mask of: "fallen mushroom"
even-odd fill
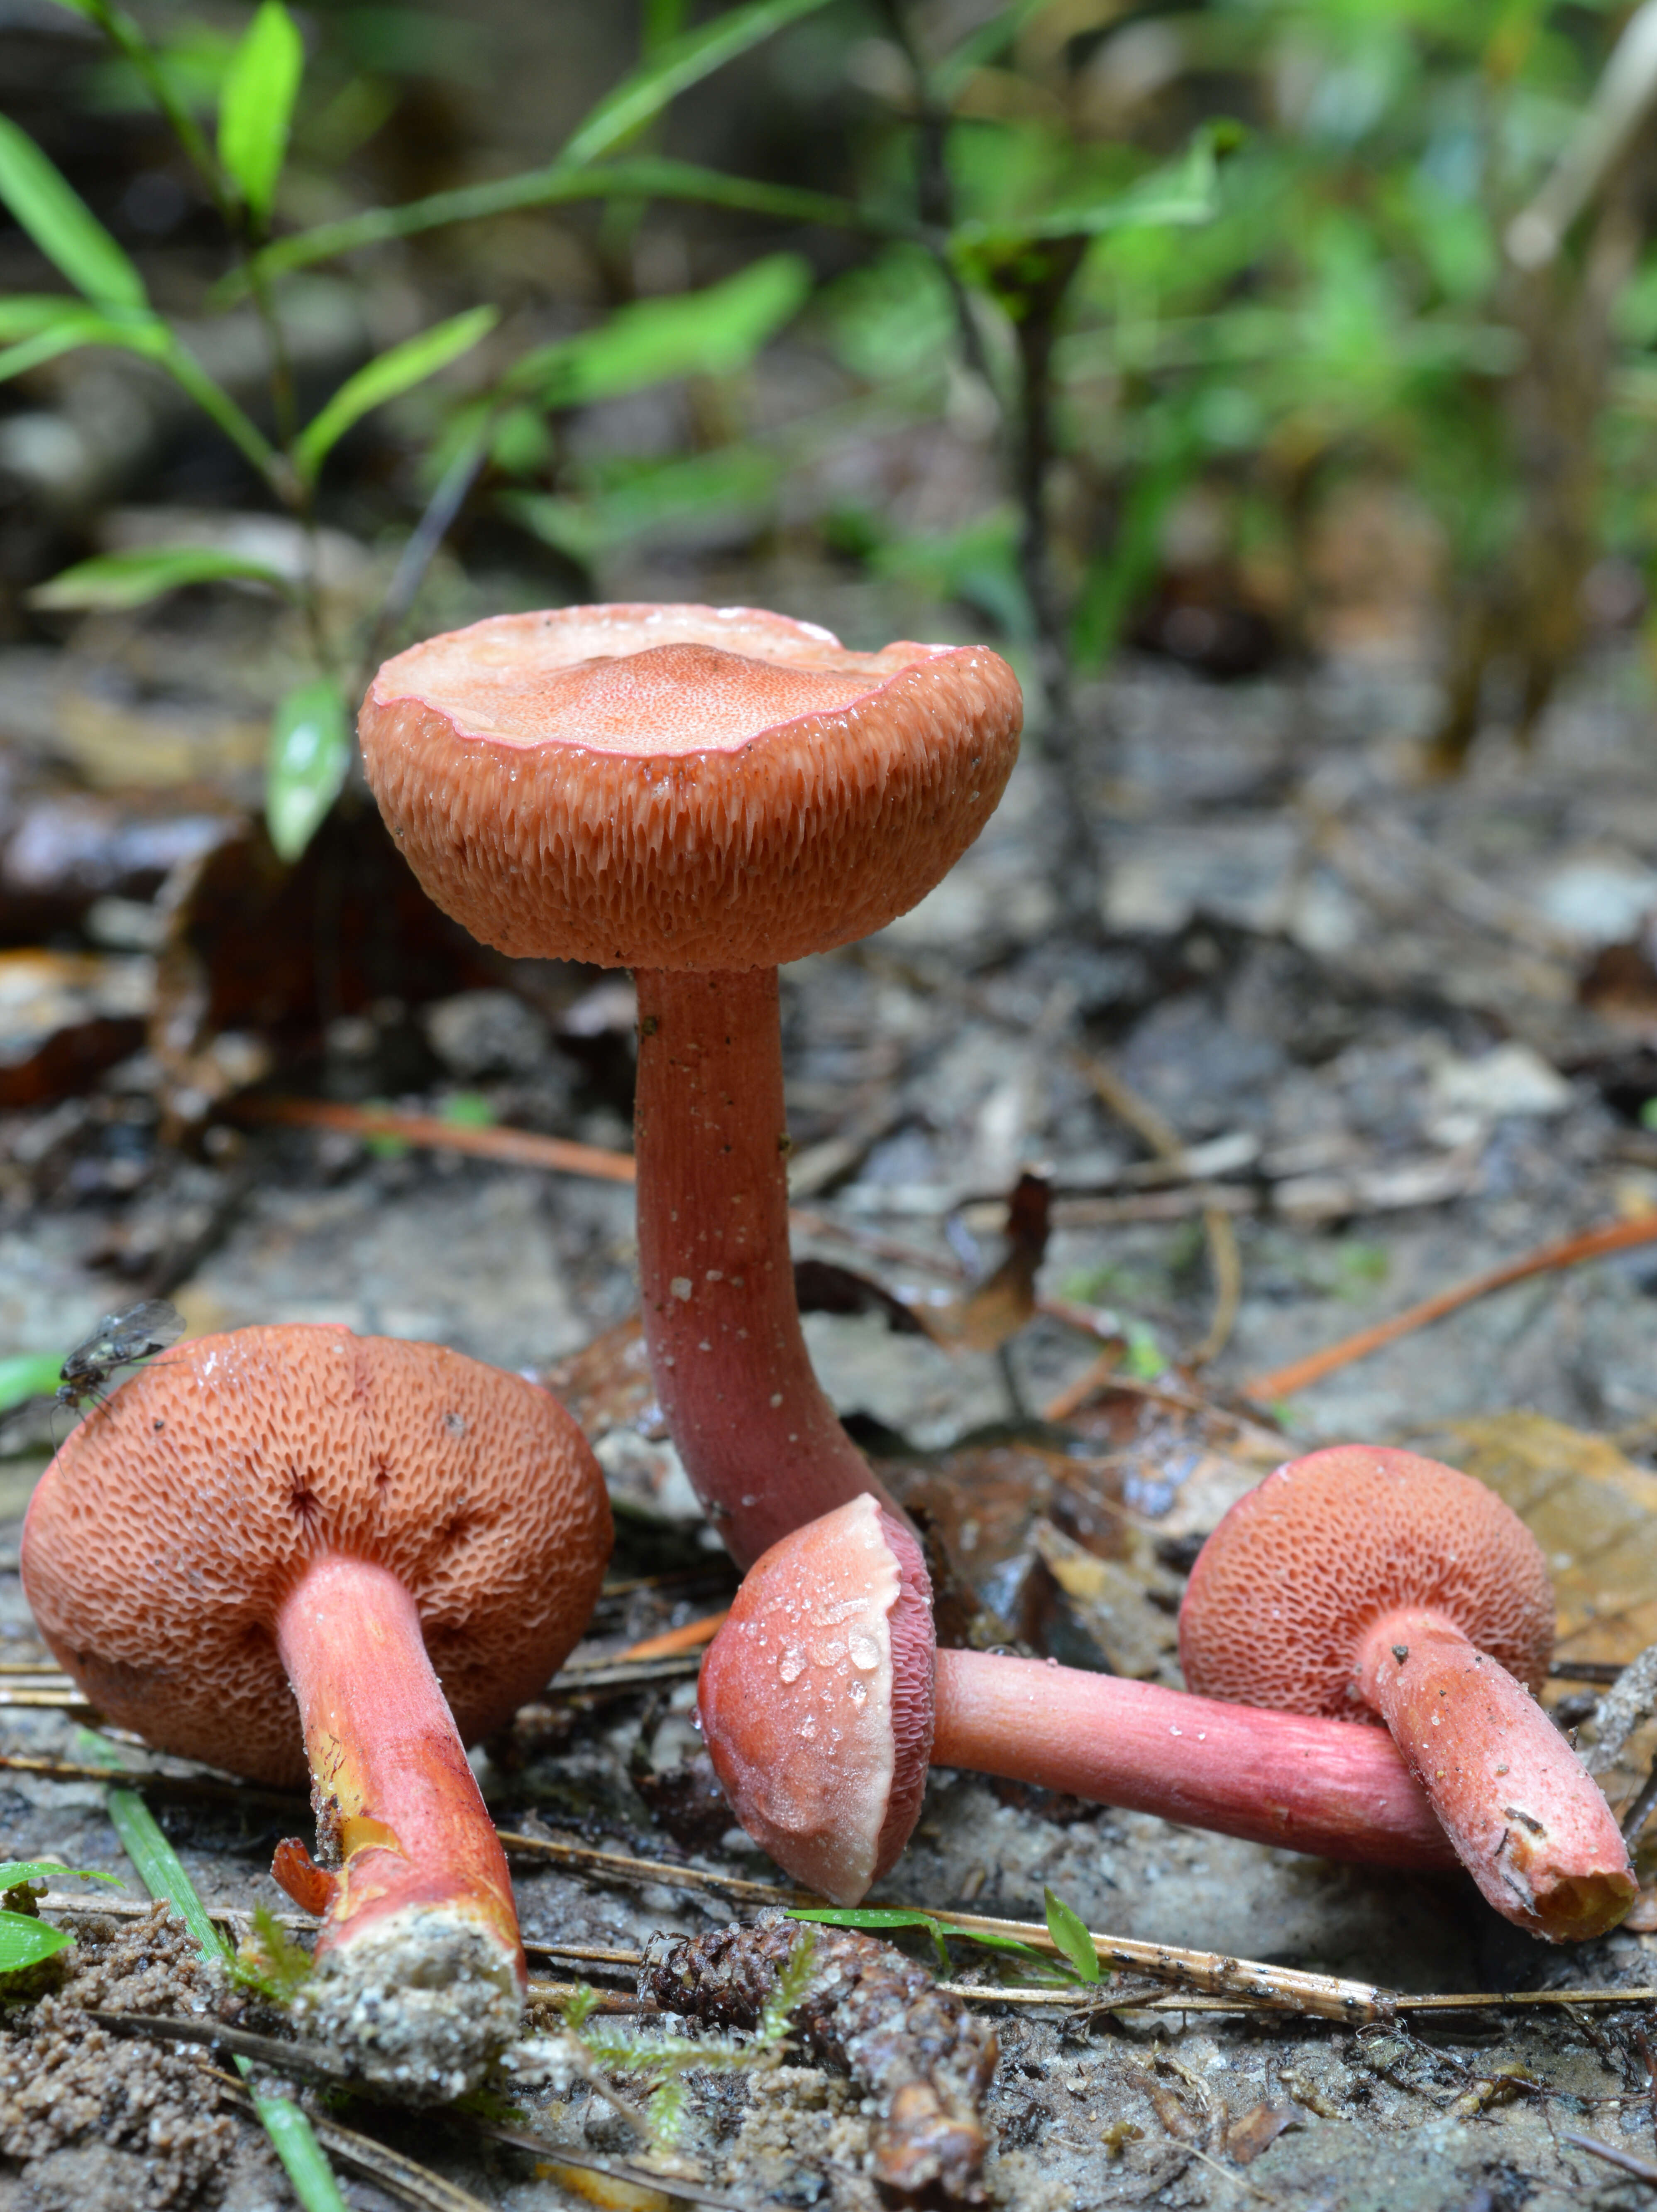
[[[531,1383],[434,1346],[355,1336],[341,1326],[263,1327],[197,1340],[138,1372],[73,1431],[35,1490],[21,1544],[24,1590],[52,1653],[106,1717],[161,1749],[280,1786],[310,1778],[325,1869],[293,1842],[278,1850],[277,1878],[324,1920],[300,2006],[308,2028],[363,2077],[414,2098],[460,2094],[517,2030],[526,1978],[507,1866],[463,1747],[495,1729],[543,1686],[581,1633],[598,1591],[612,1533],[602,1475],[579,1430],[554,1398]]]
[[[855,1905],[900,1856],[919,1814],[928,1763],[989,1773],[1325,1857],[1414,1868],[1449,1867],[1455,1861],[1427,1802],[1391,1742],[1379,1732],[1244,1707],[1041,1661],[936,1648],[925,1564],[911,1533],[867,1493],[776,1543],[750,1570],[701,1668],[698,1714],[712,1761],[744,1828],[786,1871],[841,1905]]]
[[[1534,1538],[1502,1500],[1467,1474],[1405,1451],[1352,1445],[1320,1450],[1278,1469],[1231,1508],[1198,1556],[1181,1613],[1180,1653],[1187,1683],[1199,1692],[1302,1713],[1384,1721],[1483,1895],[1505,1917],[1554,1942],[1603,1934],[1628,1911],[1636,1888],[1623,1838],[1599,1786],[1535,1699],[1552,1655],[1556,1609],[1545,1562]]]
[[[786,1150],[776,966],[877,930],[925,896],[978,835],[998,800],[1016,757],[1022,707],[1011,671],[987,649],[896,643],[874,653],[847,650],[826,630],[754,610],[617,605],[498,617],[414,647],[380,668],[359,718],[365,768],[383,812],[428,896],[483,940],[506,952],[634,968],[640,1014],[635,1133],[642,1306],[654,1385],[689,1479],[731,1554],[744,1566],[786,1531],[879,1485],[817,1386],[799,1327],[787,1242]]]

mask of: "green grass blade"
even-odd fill
[[[217,549],[185,546],[157,546],[96,556],[59,573],[28,594],[32,605],[48,609],[130,608],[183,586],[213,581],[252,581],[291,597],[292,587],[288,579],[265,563]]]
[[[100,307],[143,311],[149,306],[145,287],[136,266],[40,149],[9,118],[0,116],[0,195],[21,228],[76,289]]]
[[[1103,1977],[1103,1970],[1090,1932],[1077,1913],[1049,1887],[1045,1887],[1044,1895],[1047,1923],[1056,1948],[1084,1984],[1097,1984]]]
[[[287,151],[290,125],[304,64],[304,44],[282,0],[264,0],[234,52],[221,94],[218,134],[218,157],[260,229],[267,224]]]
[[[55,1392],[60,1378],[62,1354],[58,1353],[12,1355],[0,1359],[0,1413],[8,1412],[37,1396],[50,1396]]]
[[[107,1791],[108,1813],[121,1842],[151,1895],[167,1903],[182,1918],[208,1958],[228,1966],[234,1955],[200,1900],[184,1867],[143,1799],[136,1791],[117,1786]],[[305,2112],[289,2099],[252,2094],[255,2108],[305,2212],[349,2212],[349,2207]],[[118,1762],[112,1747],[85,1730],[82,1741],[92,1763],[115,1766]],[[234,2063],[246,2080],[252,2071],[249,2062],[239,2057]]]
[[[120,1842],[152,1897],[166,1901],[179,1916],[206,1955],[228,1966],[233,1955],[229,1946],[207,1912],[177,1855],[141,1796],[135,1790],[117,1787],[107,1791],[107,1810]]]
[[[295,469],[305,482],[313,481],[331,447],[363,416],[429,378],[476,345],[498,321],[498,311],[490,306],[469,310],[387,350],[350,377],[330,398],[294,442],[292,457]]]
[[[795,222],[883,232],[891,228],[842,198],[802,188],[765,184],[667,158],[643,157],[587,167],[561,161],[485,184],[455,188],[396,207],[374,210],[288,236],[264,249],[251,264],[252,273],[264,279],[361,249],[457,222],[481,219],[541,205],[603,198],[655,198],[695,202]],[[225,279],[216,295],[222,299],[237,296],[246,289],[247,273],[238,270]]]
[[[566,143],[561,158],[568,162],[586,164],[610,152],[659,113],[680,94],[781,29],[822,8],[826,0],[750,0],[706,24],[670,40],[654,50],[642,65],[602,99]]]

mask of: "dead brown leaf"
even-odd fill
[[[1304,2124],[1294,2106],[1260,2103],[1231,2122],[1225,2132],[1224,2145],[1227,2154],[1235,2163],[1247,2165],[1259,2156],[1284,2130]]]

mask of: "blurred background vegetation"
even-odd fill
[[[587,598],[757,596],[877,644],[922,607],[1005,645],[1029,679],[1043,744],[1071,787],[1062,888],[1077,910],[1096,896],[1092,828],[1110,783],[1087,687],[1124,640],[1223,680],[1326,651],[1391,654],[1435,674],[1423,764],[1452,773],[1490,713],[1525,734],[1593,634],[1643,623],[1657,520],[1657,255],[1651,250],[1657,14],[1572,0],[1217,0],[1195,8],[1107,0],[780,0],[370,5],[187,0],[9,0],[0,13],[0,627],[11,645],[64,642],[144,606],[186,631],[213,594],[272,595],[288,610],[274,629],[208,623],[269,732],[264,808],[276,853],[296,858],[349,776],[349,706],[377,659],[411,636],[497,609]]]

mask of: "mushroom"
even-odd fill
[[[816,1382],[798,1322],[790,1258],[776,965],[856,939],[904,913],[938,881],[983,828],[1013,766],[1023,710],[1012,672],[987,649],[896,642],[875,653],[847,650],[828,631],[762,611],[602,605],[491,619],[415,647],[384,665],[369,687],[359,721],[365,768],[384,815],[428,896],[483,940],[511,955],[561,957],[635,969],[640,1018],[635,1140],[643,1318],[654,1385],[689,1477],[730,1551],[744,1566],[786,1531],[879,1485]]]
[[[984,1652],[936,1649],[925,1563],[912,1533],[866,1493],[776,1543],[750,1570],[701,1668],[698,1713],[711,1759],[743,1826],[784,1869],[841,1905],[854,1905],[898,1859],[918,1817],[928,1763],[992,1774],[1328,1857],[1424,1869],[1455,1863],[1429,1807],[1391,1743],[1379,1733],[1200,1698],[1169,1688]]]
[[[1625,1844],[1599,1787],[1534,1698],[1551,1660],[1556,1611],[1545,1562],[1534,1538],[1502,1500],[1467,1474],[1402,1450],[1350,1445],[1322,1449],[1279,1468],[1232,1506],[1198,1556],[1181,1613],[1180,1659],[1193,1691],[1300,1713],[1384,1721],[1483,1895],[1506,1918],[1554,1942],[1601,1935],[1624,1915],[1636,1892]]]
[[[278,1786],[311,1779],[325,1871],[294,1842],[278,1850],[277,1879],[325,1918],[300,2005],[308,2026],[363,2077],[415,2098],[460,2094],[515,2033],[526,1984],[507,1863],[464,1750],[540,1691],[582,1632],[598,1594],[612,1534],[601,1472],[574,1421],[544,1389],[439,1346],[354,1335],[343,1327],[287,1325],[202,1338],[139,1371],[73,1431],[36,1487],[21,1541],[27,1598],[51,1650],[102,1714],[161,1749]]]

